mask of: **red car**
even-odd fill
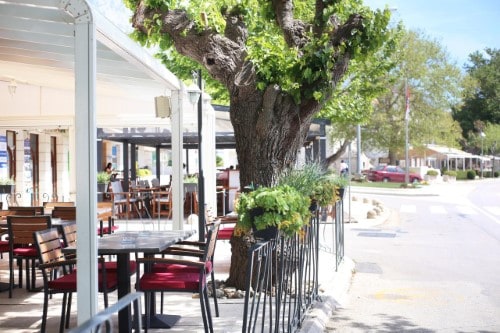
[[[369,171],[368,176],[369,181],[381,181],[388,182],[386,181],[395,182],[405,182],[405,170],[398,166],[386,165],[381,165]],[[420,175],[409,172],[409,180],[411,183],[418,182],[422,181],[422,177]]]

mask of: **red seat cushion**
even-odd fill
[[[9,252],[10,248],[9,247],[9,242],[7,241],[0,241],[0,253],[7,252]]]
[[[109,227],[103,227],[102,229],[102,233],[105,234],[111,233],[110,232]],[[111,228],[111,232],[113,232],[119,229],[119,226],[112,226]],[[100,230],[98,227],[97,232],[100,236]]]
[[[151,272],[153,273],[145,273],[139,281],[139,290],[148,291],[159,291],[163,290],[178,291],[193,291],[198,290],[199,286],[199,281],[200,273],[189,273],[165,272],[157,273]]]
[[[230,240],[232,236],[234,231],[234,227],[226,227],[228,228],[219,229],[217,237],[217,239],[226,240]]]
[[[105,264],[105,269],[111,273],[116,273],[117,267],[117,262],[115,261],[106,261]],[[130,263],[130,273],[133,274],[135,273],[136,269],[137,266],[136,261],[131,260]],[[98,265],[99,269],[101,268],[101,264]]]
[[[60,277],[54,280],[48,282],[48,287],[51,289],[59,290],[61,291],[76,292],[77,278],[77,274],[75,270],[73,272]],[[106,276],[106,288],[109,290],[117,288],[118,281],[116,273],[107,273]],[[98,279],[99,291],[103,291],[101,286],[102,282],[102,274],[99,274]]]
[[[77,280],[76,275],[77,277],[76,272],[74,272],[60,277],[54,280],[48,282],[48,288],[56,290],[76,292],[76,282]]]
[[[153,273],[170,272],[183,273],[194,273],[199,274],[199,268],[193,266],[178,264],[174,264],[156,263],[153,267],[152,269]],[[206,266],[206,272],[207,274],[211,273],[212,269],[212,263],[209,261]]]
[[[36,257],[38,256],[38,252],[35,246],[29,246],[27,247],[20,247],[16,248],[13,250],[13,254],[16,256],[32,257]]]

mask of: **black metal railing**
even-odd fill
[[[141,313],[141,298],[144,293],[138,292],[133,293],[130,293],[119,299],[116,303],[95,315],[91,318],[75,328],[70,330],[68,333],[76,333],[109,332],[115,331],[115,327],[113,326],[112,319],[113,315],[117,313],[124,308],[133,305],[133,327],[136,332],[142,332]]]
[[[319,274],[319,238],[320,214],[317,210],[309,224],[304,230],[305,234],[292,237],[281,237],[268,241],[257,242],[254,246],[249,249],[249,258],[247,271],[246,290],[242,332],[294,332],[298,330],[309,308],[318,300]],[[335,243],[331,247],[336,249],[336,268],[340,263],[344,256],[343,244],[343,211],[342,202],[337,202],[336,206],[335,223]]]

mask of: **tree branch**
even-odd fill
[[[176,49],[179,53],[196,61],[205,67],[210,74],[217,80],[221,82],[229,89],[234,88],[234,78],[242,69],[246,55],[246,49],[242,47],[239,43],[214,32],[209,28],[205,28],[202,32],[198,31],[195,23],[189,18],[184,10],[173,10],[163,11],[159,9],[149,8],[142,0],[138,5],[135,13],[132,18],[132,24],[134,28],[146,34],[150,33],[149,30],[148,22],[152,22],[154,18],[160,18],[162,23],[160,32],[170,36]],[[242,30],[239,32],[241,37],[245,35]],[[243,29],[240,23],[240,29]]]
[[[301,48],[307,43],[309,39],[305,36],[308,29],[308,25],[301,21],[293,18],[293,0],[273,0],[272,3],[275,11],[277,22],[283,32],[286,43],[291,47],[296,47]]]

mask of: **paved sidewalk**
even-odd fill
[[[328,244],[332,244],[328,229],[321,230],[323,249],[320,253],[320,268],[319,277],[321,299],[307,315],[300,332],[316,333],[323,333],[328,320],[335,308],[342,300],[346,296],[354,268],[354,263],[347,255],[337,271],[335,271],[335,258],[333,250],[328,250]],[[0,292],[0,331],[5,333],[16,332],[38,332],[40,323],[43,298],[43,293],[28,293],[23,289],[15,289],[13,298],[9,300],[7,292]],[[369,210],[373,211],[375,207],[372,197],[376,189],[367,190],[359,187],[352,187],[350,195],[350,207],[348,202],[349,194],[347,192],[344,206],[345,220],[350,222],[345,224],[345,228],[356,227],[369,227],[384,223],[392,213],[384,207],[382,202],[383,210],[371,220],[366,217]],[[203,327],[198,299],[187,294],[175,294],[169,293],[166,298],[164,312],[183,316],[170,332],[203,332]],[[241,332],[244,299],[219,299],[220,314],[219,318],[214,317],[214,332]],[[231,255],[231,247],[229,241],[219,241],[216,250],[215,272],[217,280],[224,280],[228,278]],[[407,195],[411,193],[415,195],[439,195],[439,191],[446,190],[447,184],[436,184],[421,189],[389,190],[398,195]],[[50,302],[49,313],[48,332],[57,331],[61,298],[58,294]],[[0,261],[0,281],[8,282],[8,257],[4,255],[4,259]],[[139,221],[130,222],[127,227],[129,230],[137,228],[158,228],[156,219],[153,224],[142,225]],[[76,326],[76,302],[74,298],[72,310],[71,327]],[[171,222],[161,221],[161,228],[171,228]],[[110,298],[110,305],[116,301],[116,293],[111,293]],[[348,215],[349,211],[352,215],[349,221]],[[38,285],[42,282],[39,278]],[[154,332],[160,330],[150,330]]]

